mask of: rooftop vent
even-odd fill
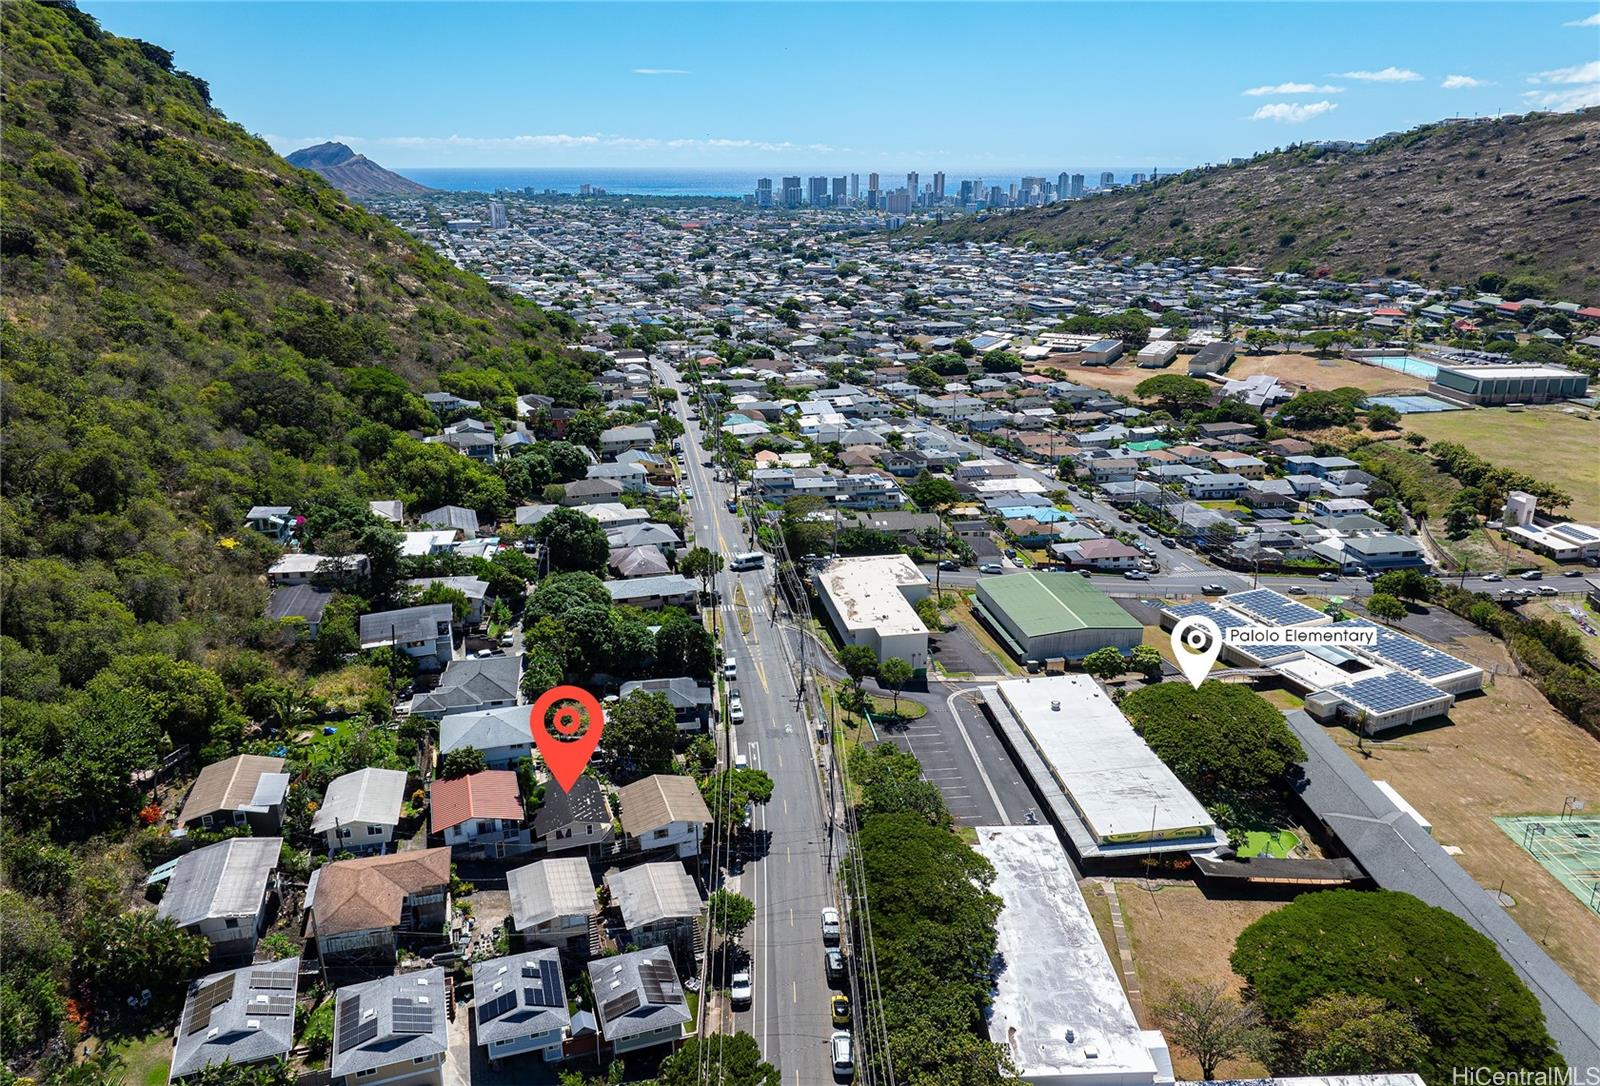
[[[1051,700],[1051,710],[1055,712],[1059,712],[1061,708],[1061,704],[1059,700]]]

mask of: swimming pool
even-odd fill
[[[1431,381],[1437,377],[1438,363],[1410,356],[1401,356],[1379,357],[1373,356],[1358,359],[1367,364],[1385,368],[1411,376]]]

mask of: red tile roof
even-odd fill
[[[1585,307],[1577,310],[1576,316],[1592,319],[1600,319],[1600,307]]]
[[[465,777],[435,782],[432,788],[432,830],[437,833],[475,818],[495,818],[519,821],[524,817],[517,774],[509,770],[486,770]]]

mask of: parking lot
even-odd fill
[[[1021,823],[1034,802],[1024,781],[981,712],[971,705],[967,691],[942,683],[929,694],[917,698],[929,708],[926,717],[879,732],[881,737],[918,758],[925,777],[938,787],[955,822],[967,826]]]

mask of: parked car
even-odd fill
[[[1202,595],[1213,596],[1227,595],[1227,590],[1224,585],[1212,583],[1201,586]]]
[[[1499,582],[1503,580],[1501,574],[1497,573],[1488,573],[1482,579],[1486,582]]]
[[[693,501],[695,498],[695,493],[692,488],[685,487],[682,492],[682,496],[685,501]]]
[[[1306,594],[1306,590],[1303,586],[1297,585],[1290,585],[1287,589],[1288,594],[1295,595],[1302,595]]]
[[[959,571],[961,567],[959,562],[951,559],[945,559],[938,562],[938,567],[941,571],[950,572],[954,572]]]
[[[835,907],[827,907],[821,910],[820,921],[825,945],[838,945],[840,941],[840,913]]]
[[[515,641],[515,636],[514,632],[509,630],[501,634],[499,639],[499,643],[502,647],[509,648],[513,646]]]
[[[830,999],[831,1018],[834,1025],[838,1027],[849,1028],[852,1022],[849,998],[845,995],[836,993]]]
[[[1123,575],[1125,579],[1135,581],[1145,581],[1149,580],[1149,574],[1143,570],[1136,569],[1125,571]]]
[[[979,570],[981,574],[999,574],[1003,572],[1003,567],[998,563],[984,563],[979,566]]]
[[[1573,578],[1582,576],[1583,574],[1582,570],[1574,568],[1561,571],[1563,577]]]
[[[1558,590],[1552,586],[1548,585],[1541,585],[1538,591],[1539,596],[1551,597],[1559,595]]]
[[[734,974],[731,979],[730,986],[730,998],[735,1007],[746,1007],[751,1004],[753,997],[753,988],[751,974],[747,971],[742,971]]]
[[[1318,574],[1318,580],[1322,582],[1333,582],[1338,580],[1338,575],[1329,571],[1324,571]]]
[[[1084,568],[1077,571],[1081,576],[1087,578],[1092,576],[1092,570]]]
[[[734,769],[748,769],[749,765],[748,756],[743,753],[738,753],[734,759]]]
[[[742,724],[745,718],[745,714],[742,706],[742,702],[739,698],[735,697],[730,699],[729,708],[729,718],[733,724]]]
[[[724,679],[731,682],[737,678],[737,658],[730,657],[725,660],[723,667],[723,675]]]
[[[840,1030],[834,1032],[830,1039],[830,1047],[832,1062],[832,1069],[836,1080],[849,1081],[854,1078],[854,1070],[851,1035],[847,1032]]]
[[[1534,581],[1541,580],[1543,575],[1541,570],[1533,569],[1524,572],[1520,575],[1520,579],[1526,581]]]
[[[835,948],[829,948],[825,955],[826,974],[829,982],[838,982],[843,980],[845,975],[845,965],[842,950]]]

